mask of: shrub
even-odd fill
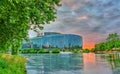
[[[73,49],[72,52],[75,53],[80,53],[80,49]]]
[[[17,56],[13,55],[15,56],[8,54],[0,54],[0,74],[25,74],[26,73],[25,64],[26,63],[26,59],[20,56]]]
[[[60,51],[60,49],[58,48],[53,48],[52,53],[59,53]]]
[[[91,51],[88,49],[83,49],[83,52],[88,53]]]
[[[19,51],[22,53],[49,53],[49,50],[45,49],[23,49]]]
[[[36,49],[28,48],[26,49],[21,49],[20,52],[23,53],[37,53],[38,50]]]
[[[38,53],[49,53],[49,50],[45,49],[40,49],[39,48]]]

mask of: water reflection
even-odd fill
[[[27,74],[120,74],[120,54],[118,53],[101,54],[87,53],[83,53],[85,54],[30,54],[22,55],[28,58],[27,67],[26,65],[27,70]]]
[[[84,53],[83,56],[84,60],[83,61],[84,65],[83,70],[84,74],[112,74],[112,72],[111,68],[109,64],[105,58],[101,58],[102,55],[101,54],[97,54],[97,55],[93,53]]]
[[[83,63],[82,59],[83,60],[81,55],[77,54],[42,54],[40,55],[23,55],[27,57],[28,57],[29,60],[27,64],[27,68],[28,72],[26,73],[31,74],[82,74],[82,65],[83,67],[82,63],[83,65],[82,61]]]
[[[82,60],[78,57],[80,55],[67,55],[61,54],[63,55],[53,54],[55,55],[45,56],[47,58],[43,58],[44,62],[43,61],[44,65],[47,65],[43,67],[45,68],[44,69],[47,74],[50,74],[50,72],[52,73],[56,73],[54,74],[59,73],[60,74],[66,72],[67,73],[71,72],[75,74],[76,73],[80,71],[82,67],[81,64],[82,64]]]
[[[113,74],[120,74],[120,54],[119,53],[115,53],[113,54],[109,54],[106,56],[108,61],[109,61],[110,64],[113,71]]]

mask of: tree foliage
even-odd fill
[[[100,50],[98,51],[104,50],[108,50],[115,49],[120,47],[120,39],[118,34],[116,33],[111,33],[113,34],[109,34],[108,37],[107,37],[105,42],[101,42],[101,43],[95,45],[95,50]]]
[[[1,51],[6,51],[11,48],[12,49],[14,49],[11,51],[15,51],[15,54],[20,47],[20,43],[21,45],[22,41],[28,37],[28,30],[32,28],[33,29],[40,28],[40,29],[42,28],[41,24],[50,23],[50,21],[54,21],[56,17],[55,18],[56,11],[55,7],[60,5],[59,2],[59,0],[0,0],[0,47]]]

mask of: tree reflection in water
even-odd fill
[[[105,57],[107,57],[107,59],[111,65],[113,72],[113,74],[120,74],[120,54],[118,53],[114,53],[116,54],[109,54]]]

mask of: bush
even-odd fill
[[[39,49],[37,53],[49,53],[49,50],[45,49]]]
[[[72,52],[75,53],[80,53],[80,49],[73,49]]]
[[[0,74],[26,74],[26,68],[25,67],[26,59],[20,56],[17,56],[13,55],[15,56],[8,54],[0,54]]]
[[[44,49],[40,49],[39,48],[38,53],[44,53]]]
[[[88,49],[83,49],[83,52],[88,53],[91,51]]]
[[[52,53],[59,53],[60,51],[60,49],[58,48],[53,48]]]
[[[28,49],[21,49],[20,52],[23,53],[37,53],[37,51],[39,50],[30,48]]]
[[[22,53],[49,53],[49,50],[45,49],[23,49],[19,51]]]

